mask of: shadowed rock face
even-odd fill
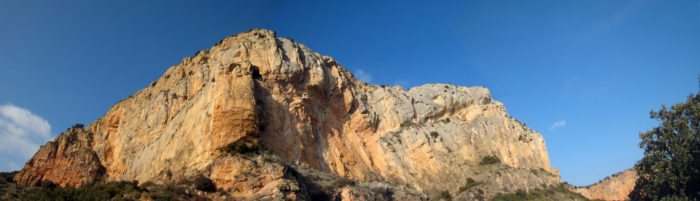
[[[629,200],[629,195],[632,190],[634,190],[636,180],[638,179],[638,173],[633,169],[629,169],[624,171],[610,177],[592,186],[586,187],[577,188],[575,191],[590,199],[597,200],[607,200],[611,201],[616,200]]]
[[[158,81],[113,106],[103,117],[88,125],[83,133],[88,135],[73,142],[83,155],[71,156],[52,154],[52,142],[41,148],[15,179],[22,184],[30,185],[47,178],[75,186],[101,179],[106,180],[133,180],[162,182],[199,174],[211,177],[219,186],[256,189],[233,178],[246,172],[244,163],[220,153],[219,148],[236,141],[262,141],[277,155],[289,163],[305,164],[314,169],[362,181],[382,180],[407,184],[421,191],[455,190],[465,183],[465,178],[473,175],[482,157],[492,155],[498,157],[507,167],[547,171],[549,178],[536,182],[510,177],[505,182],[515,187],[559,183],[558,172],[550,167],[543,137],[508,115],[502,103],[492,99],[487,88],[479,87],[461,87],[443,84],[429,84],[405,90],[400,87],[382,87],[361,82],[330,57],[321,55],[290,39],[276,38],[274,32],[267,30],[252,30],[226,38],[209,50],[199,51],[195,56],[186,58],[179,65],[171,67]],[[72,164],[90,164],[78,171],[89,176],[63,180],[60,172],[52,165],[52,161],[65,161]],[[276,175],[268,175],[256,186],[261,186],[281,178],[282,168],[270,167]],[[73,132],[65,132],[56,141],[69,136]],[[255,194],[255,190],[246,193]]]

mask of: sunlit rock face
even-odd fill
[[[225,38],[209,50],[200,51],[170,69],[157,81],[113,106],[104,116],[80,131],[69,131],[40,149],[15,179],[25,185],[51,180],[74,186],[96,181],[132,180],[164,182],[194,175],[207,175],[219,186],[241,189],[241,194],[254,196],[261,189],[294,189],[296,184],[287,182],[284,167],[262,167],[257,184],[245,184],[236,178],[246,171],[250,159],[233,159],[218,149],[235,141],[261,141],[288,164],[304,164],[314,169],[361,181],[379,180],[408,185],[420,191],[456,190],[478,171],[483,156],[497,156],[505,167],[548,171],[546,178],[535,180],[508,174],[493,173],[493,182],[508,183],[514,189],[560,182],[557,171],[551,168],[542,136],[508,115],[502,103],[492,99],[489,90],[483,87],[463,87],[444,84],[429,84],[405,90],[398,86],[393,87],[372,85],[361,82],[329,56],[323,56],[288,38],[277,38],[273,31],[258,29]],[[66,145],[79,154],[54,154],[56,144],[75,132],[84,133]],[[73,172],[61,171],[56,163],[69,164]],[[74,172],[84,175],[67,178],[66,174]],[[341,196],[350,197],[355,195],[348,189]]]
[[[69,186],[76,187],[81,185],[95,182],[101,180],[105,173],[105,169],[101,164],[99,158],[91,148],[92,138],[91,134],[80,128],[71,128],[58,137],[53,141],[48,143],[41,147],[37,153],[28,161],[23,170],[16,175],[15,179],[18,183],[26,185],[37,185],[44,181],[49,180],[54,182],[62,186]]]
[[[633,169],[629,169],[624,171],[607,178],[596,184],[588,187],[581,187],[574,189],[579,193],[588,198],[594,200],[604,200],[608,201],[619,200],[629,200],[629,196],[630,192],[634,190],[638,176],[637,172]]]

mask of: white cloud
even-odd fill
[[[372,80],[372,76],[371,74],[364,71],[360,69],[356,71],[355,70],[354,76],[361,81],[368,83],[370,83]]]
[[[41,145],[52,139],[50,124],[42,118],[32,113],[26,109],[15,106],[11,104],[0,105],[0,140],[0,161],[4,161],[0,166],[0,171],[8,171],[17,170],[22,167],[17,164],[24,164],[38,149]]]
[[[562,120],[554,122],[554,124],[550,126],[549,131],[551,131],[558,128],[563,127],[567,126],[566,125],[566,121],[565,120]]]

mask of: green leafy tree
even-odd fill
[[[659,120],[661,125],[648,131],[640,133],[641,141],[639,145],[645,150],[644,157],[636,164],[635,168],[640,176],[636,183],[635,189],[631,193],[629,197],[633,200],[700,200],[700,135],[698,131],[700,127],[700,93],[694,95],[690,95],[685,102],[674,105],[669,108],[665,105],[658,111],[651,111],[651,118]]]

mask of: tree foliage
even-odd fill
[[[685,102],[674,105],[669,108],[665,105],[658,111],[651,111],[650,117],[661,121],[659,126],[640,134],[641,141],[639,145],[645,150],[644,157],[634,166],[640,176],[633,191],[630,195],[631,200],[700,200],[700,135],[698,131],[700,127],[700,93],[694,95],[690,95]]]

